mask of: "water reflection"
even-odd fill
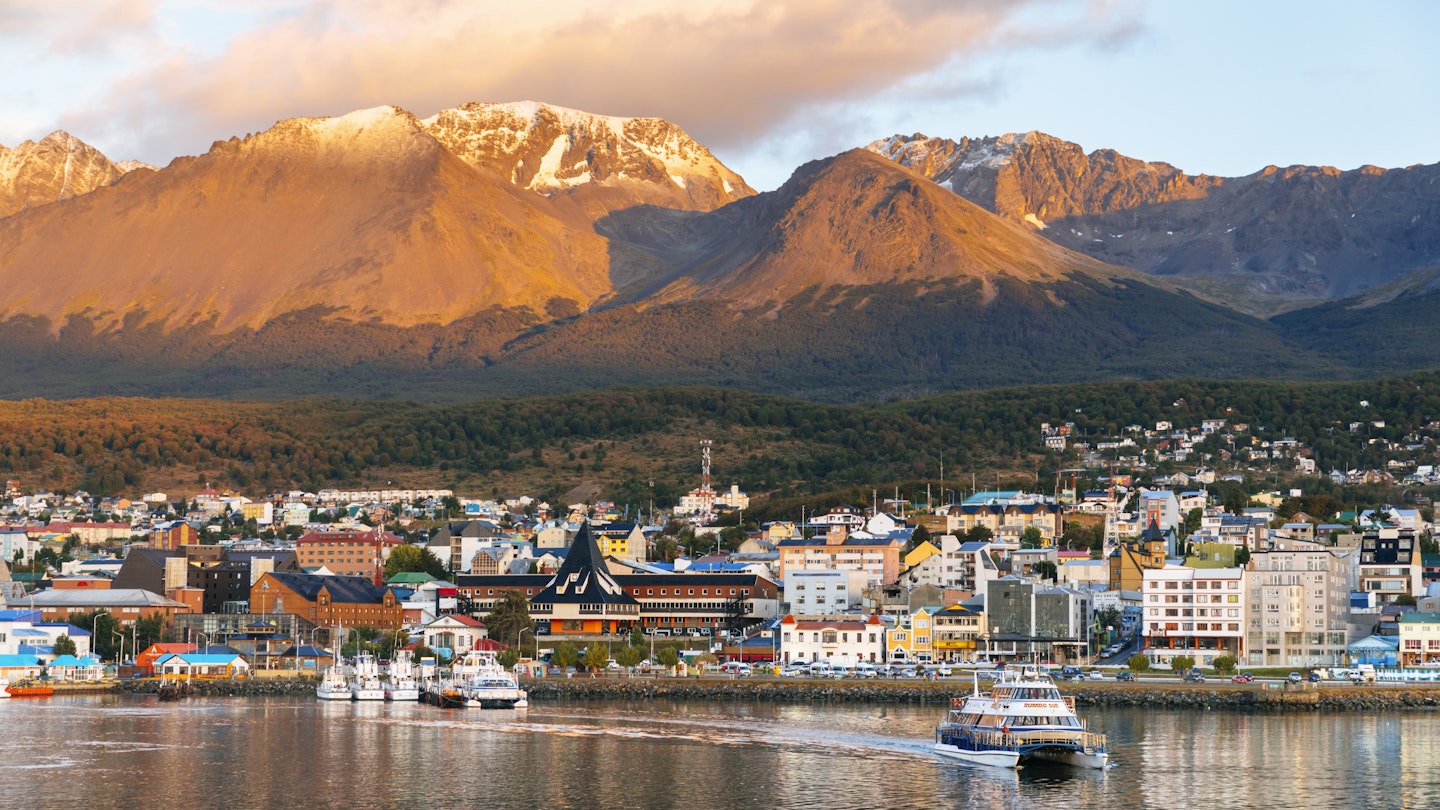
[[[168,705],[128,695],[0,703],[0,803],[7,807],[154,806],[159,795],[207,807],[292,807],[301,800],[350,807],[796,808],[1069,807],[1440,806],[1434,770],[1438,752],[1429,714],[1271,715],[1150,711],[1089,711],[1092,728],[1110,735],[1114,767],[1106,772],[1039,764],[1014,772],[941,760],[928,751],[939,708],[653,702],[542,705],[514,711],[444,711],[418,704],[338,703],[291,699],[191,699]]]

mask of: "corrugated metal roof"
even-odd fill
[[[102,607],[187,607],[183,603],[144,589],[106,589],[90,590],[86,589],[60,590],[50,589],[33,593],[23,598],[26,607],[43,608],[78,607],[91,608]]]

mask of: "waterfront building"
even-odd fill
[[[1191,656],[1198,666],[1209,668],[1216,657],[1228,656],[1239,662],[1244,660],[1245,622],[1245,571],[1239,568],[1221,568],[1201,569],[1171,565],[1164,568],[1145,571],[1142,592],[1144,610],[1142,628],[1144,651],[1156,668],[1166,668],[1174,656]]]
[[[1246,663],[1251,666],[1334,666],[1341,663],[1346,647],[1350,602],[1350,578],[1351,556],[1356,552],[1317,548],[1297,544],[1295,548],[1253,552],[1246,571]]]
[[[1440,614],[1432,613],[1411,612],[1401,615],[1398,621],[1398,645],[1399,663],[1401,667],[1410,667],[1433,666],[1440,664]]]
[[[530,611],[533,618],[546,624],[551,633],[619,634],[640,621],[640,605],[616,581],[607,570],[589,523],[584,522],[564,561],[547,586],[530,599]]]
[[[71,615],[91,613],[103,609],[115,619],[119,626],[128,628],[138,620],[158,615],[167,623],[177,614],[194,612],[187,604],[147,590],[139,589],[112,588],[96,590],[82,589],[43,590],[30,593],[12,607],[40,611],[45,622],[66,621]]]
[[[780,622],[780,644],[781,660],[785,663],[810,663],[827,660],[852,666],[859,662],[883,662],[885,658],[886,629],[882,620],[876,615],[863,620],[822,619],[806,620],[787,615]]]
[[[893,662],[918,663],[928,663],[934,660],[933,635],[933,613],[941,611],[938,606],[920,608],[910,615],[902,617],[898,623],[886,634],[886,660]]]
[[[488,633],[482,621],[465,615],[448,615],[439,617],[425,626],[422,633],[426,646],[450,658],[459,658],[472,649],[480,649],[482,640],[487,639]]]

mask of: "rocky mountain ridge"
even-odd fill
[[[66,132],[58,130],[37,141],[25,141],[13,148],[0,147],[0,217],[6,217],[28,208],[68,199],[115,183],[130,170],[112,162],[99,151]]]
[[[1371,166],[1345,172],[1329,167],[1268,167],[1239,179],[1187,174],[1169,164],[1140,161],[1103,148],[1086,154],[1079,145],[1036,132],[957,141],[920,135],[898,136],[873,142],[866,148],[913,168],[943,186],[1007,219],[1028,224],[1056,243],[1101,260],[1172,278],[1176,283],[1245,311],[1266,314],[1300,304],[1347,297],[1440,260],[1440,164],[1387,170]]]

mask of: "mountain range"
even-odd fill
[[[900,135],[799,167],[782,188],[758,194],[682,129],[662,119],[601,116],[532,102],[463,105],[425,119],[391,106],[330,118],[296,118],[159,168],[118,164],[64,132],[0,152],[0,396],[364,394],[429,398],[558,391],[607,385],[722,384],[830,400],[871,399],[1003,384],[1156,377],[1334,377],[1435,366],[1427,326],[1401,344],[1389,338],[1388,311],[1424,312],[1438,293],[1437,166],[1398,170],[1268,169],[1240,179],[1197,176],[1035,133],[958,141]]]

